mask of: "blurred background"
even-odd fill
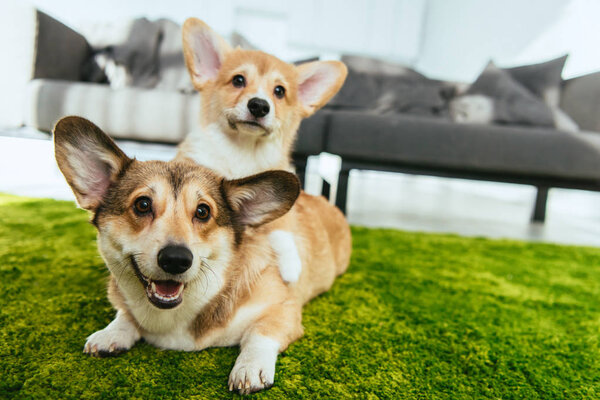
[[[187,17],[199,17],[235,45],[264,50],[292,63],[312,59],[341,59],[351,69],[346,84],[330,105],[302,124],[294,158],[309,190],[318,191],[318,156],[322,151],[342,157],[335,199],[353,224],[482,236],[600,245],[600,110],[600,31],[597,25],[600,3],[594,0],[479,1],[475,0],[338,0],[284,1],[266,0],[124,1],[80,2],[64,0],[4,1],[0,6],[0,46],[5,56],[0,69],[0,191],[24,195],[72,199],[71,194],[54,164],[48,132],[59,117],[75,114],[87,117],[118,139],[128,153],[142,159],[173,157],[176,145],[195,123],[200,100],[191,88],[181,57],[180,26]]]

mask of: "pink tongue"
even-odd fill
[[[176,294],[182,284],[182,283],[169,280],[167,281],[154,281],[157,293],[163,296],[172,296]]]

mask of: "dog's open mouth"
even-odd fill
[[[174,308],[182,302],[183,298],[184,283],[171,280],[154,280],[149,278],[142,274],[133,256],[132,255],[131,260],[135,273],[145,288],[147,297],[152,304],[158,308],[167,309]]]

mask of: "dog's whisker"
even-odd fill
[[[204,268],[206,269],[212,273],[214,277],[218,282],[219,278],[214,271],[212,267],[206,260],[207,259],[201,259],[202,266],[206,267]]]

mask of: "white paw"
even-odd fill
[[[260,335],[254,335],[241,344],[241,351],[231,372],[229,378],[229,391],[236,390],[241,394],[248,394],[269,388],[273,385],[274,380],[276,360],[278,355],[279,343],[273,339]]]
[[[302,265],[294,239],[293,235],[289,232],[277,230],[270,233],[269,240],[271,245],[278,257],[279,270],[282,278],[285,282],[292,283],[297,282],[300,276],[302,269]]]
[[[275,372],[275,362],[262,362],[258,359],[250,360],[241,360],[239,356],[229,376],[229,391],[238,390],[240,394],[248,394],[269,388],[273,385]]]
[[[112,356],[121,353],[130,349],[140,337],[139,332],[128,320],[118,313],[116,318],[105,328],[90,335],[87,339],[83,352],[92,356],[97,357]]]

